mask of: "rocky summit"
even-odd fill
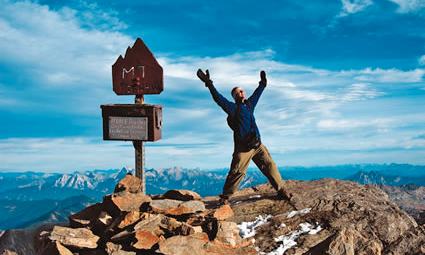
[[[360,185],[353,182],[330,179],[323,179],[315,181],[285,181],[288,192],[292,194],[291,201],[283,201],[278,199],[274,190],[268,185],[262,185],[242,190],[236,193],[226,205],[220,205],[217,197],[201,197],[193,191],[185,190],[171,190],[162,195],[148,196],[140,192],[140,180],[132,175],[127,175],[117,184],[113,193],[104,197],[102,202],[90,206],[79,212],[69,216],[69,223],[59,226],[52,226],[20,234],[9,232],[3,233],[0,242],[0,254],[45,255],[116,255],[161,254],[165,255],[250,254],[272,255],[289,254],[421,254],[425,254],[425,226],[419,224],[389,199],[388,195],[376,186]]]

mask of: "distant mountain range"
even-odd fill
[[[129,173],[134,173],[133,169],[123,168],[121,169],[99,170],[63,174],[57,173],[48,173],[28,172],[18,173],[12,172],[0,173],[0,212],[3,217],[0,221],[0,229],[21,228],[32,226],[40,222],[63,222],[67,216],[82,209],[91,203],[102,200],[103,196],[112,192],[117,182]],[[354,181],[364,184],[389,185],[397,185],[414,184],[420,186],[425,186],[425,166],[418,166],[403,164],[364,164],[362,165],[346,165],[326,167],[281,167],[280,171],[284,179],[309,180],[324,178],[334,178]],[[198,169],[190,169],[176,167],[164,169],[145,169],[147,190],[148,194],[159,194],[171,189],[187,189],[195,191],[204,196],[220,194],[227,174],[228,169],[221,169],[205,171]],[[265,178],[257,168],[248,169],[247,175],[242,183],[241,189],[267,182]]]

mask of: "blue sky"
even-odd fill
[[[256,109],[256,119],[263,139],[278,165],[328,165],[358,163],[400,163],[425,164],[425,0],[243,1],[138,1],[134,3],[118,1],[17,1],[0,0],[0,171],[33,170],[51,172],[109,168],[134,165],[134,153],[130,142],[103,141],[100,105],[110,103],[131,103],[133,96],[117,96],[112,92],[111,66],[119,55],[140,36],[164,68],[165,90],[162,94],[145,96],[146,103],[164,105],[163,140],[146,145],[146,167],[163,167],[178,166],[208,169],[228,167],[232,151],[232,134],[226,123],[226,115],[214,104],[208,91],[196,78],[196,68],[209,68],[217,89],[228,97],[233,86],[240,85],[250,93],[258,86],[259,70],[267,70],[269,83]]]

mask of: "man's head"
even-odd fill
[[[246,99],[244,90],[240,87],[234,87],[231,92],[232,97],[233,97],[236,102],[242,102]]]

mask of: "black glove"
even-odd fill
[[[200,80],[204,82],[207,87],[213,84],[212,80],[210,80],[209,70],[207,69],[205,74],[201,69],[198,69],[197,71],[197,75]]]
[[[265,71],[261,71],[260,73],[260,77],[261,79],[259,83],[261,85],[266,86],[267,84],[267,80]]]

